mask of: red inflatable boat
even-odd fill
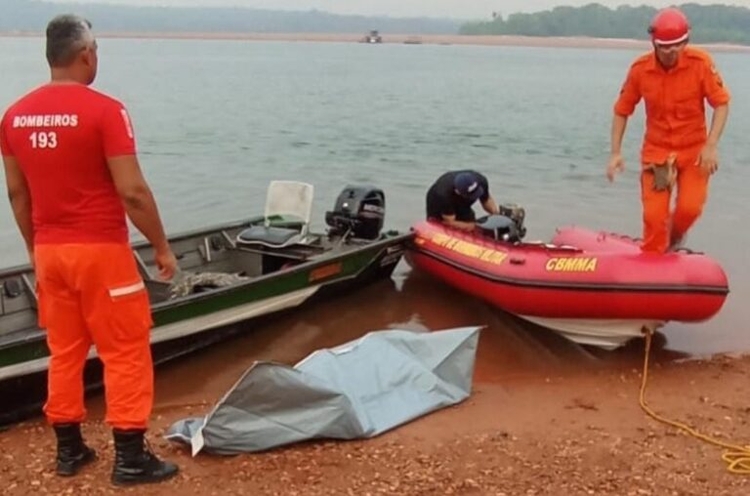
[[[636,240],[620,235],[597,232],[578,227],[560,228],[550,243],[521,241],[525,231],[522,213],[520,219],[504,215],[486,217],[472,234],[426,220],[411,227],[416,234],[406,258],[412,266],[427,272],[460,290],[480,298],[508,312],[559,332],[575,342],[614,349],[634,337],[641,336],[644,327],[656,328],[668,321],[697,322],[709,319],[721,309],[729,292],[727,277],[719,264],[704,254],[688,251],[680,251],[663,255],[642,253]]]

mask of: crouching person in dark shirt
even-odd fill
[[[436,220],[453,227],[469,231],[474,229],[476,220],[475,213],[472,206],[478,199],[485,211],[490,214],[499,214],[498,206],[490,194],[487,178],[483,175],[473,170],[462,170],[460,171],[449,171],[440,176],[429,189],[426,196],[426,214],[428,220]]]

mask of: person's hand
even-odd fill
[[[474,222],[460,221],[455,221],[448,224],[452,227],[461,231],[471,232],[476,228],[476,224]]]
[[[606,174],[609,181],[612,182],[614,179],[616,174],[620,172],[624,171],[625,166],[624,161],[621,154],[617,153],[613,153],[610,157],[606,170]]]
[[[35,269],[34,251],[33,247],[31,248],[27,248],[27,252],[30,264],[33,270],[34,269]]]
[[[172,280],[177,269],[177,261],[175,256],[171,249],[167,247],[166,249],[158,250],[155,254],[155,262],[158,269],[160,278],[165,281]]]
[[[696,165],[700,167],[709,175],[714,174],[718,168],[718,153],[716,145],[707,144],[703,149],[696,163]]]

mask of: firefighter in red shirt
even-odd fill
[[[607,175],[610,181],[623,167],[621,145],[627,121],[640,100],[645,100],[646,128],[641,153],[641,191],[643,210],[643,251],[661,253],[681,245],[688,231],[702,213],[707,198],[709,178],[718,168],[717,147],[727,119],[730,96],[709,54],[697,48],[688,46],[690,28],[688,20],[678,8],[669,8],[659,11],[652,21],[649,30],[652,38],[653,50],[637,58],[631,65],[614,107],[611,142],[611,155],[607,168]],[[714,108],[710,130],[706,130],[705,101]],[[675,212],[670,215],[670,202],[674,186],[677,190]]]
[[[146,446],[144,438],[153,403],[153,368],[150,346],[151,313],[148,295],[130,247],[125,214],[154,246],[156,263],[164,280],[173,277],[177,263],[166,238],[154,199],[139,167],[132,124],[124,106],[116,100],[90,88],[97,71],[97,45],[88,21],[72,14],[53,18],[46,29],[46,55],[51,71],[51,81],[31,91],[9,107],[0,123],[0,141],[9,196],[15,217],[35,269],[38,286],[40,326],[46,329],[49,351],[48,396],[43,410],[57,437],[57,474],[74,475],[82,466],[94,460],[97,454],[84,443],[79,425],[85,419],[83,369],[92,343],[104,365],[106,421],[112,428],[116,449],[111,481],[116,484],[134,484],[164,480],[178,473],[177,465],[159,460]]]

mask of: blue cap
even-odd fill
[[[457,174],[454,180],[454,187],[460,195],[474,201],[481,197],[484,193],[484,190],[480,184],[477,175],[471,172],[462,172]]]

